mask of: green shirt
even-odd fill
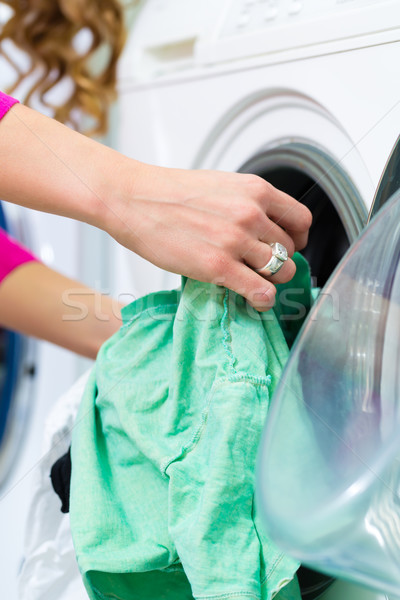
[[[259,314],[242,297],[222,287],[183,278],[182,290],[156,293],[140,299],[123,309],[123,326],[101,349],[84,395],[73,434],[72,452],[71,525],[78,561],[89,596],[93,599],[152,600],[268,600],[279,592],[279,598],[300,599],[295,575],[299,563],[281,553],[263,532],[254,499],[255,467],[258,445],[271,398],[289,353],[283,330],[291,344],[310,304],[310,282],[308,265],[300,255],[295,255],[297,274],[290,284],[279,286],[278,301],[274,310]]]

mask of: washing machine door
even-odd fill
[[[400,260],[400,181],[398,144],[389,161],[378,191],[372,221],[346,254],[322,291],[292,350],[290,358],[273,400],[262,439],[258,468],[258,502],[267,530],[280,546],[304,564],[331,575],[365,584],[389,594],[398,595],[400,588]]]
[[[385,167],[383,172],[369,213],[368,222],[378,213],[380,209],[400,188],[400,136],[399,136]]]
[[[33,383],[35,371],[34,354],[35,342],[6,329],[0,327],[0,491],[16,462],[21,446],[23,437],[27,432],[30,408],[32,404]],[[0,227],[18,237],[17,227],[13,226],[7,217],[2,203],[0,201]]]

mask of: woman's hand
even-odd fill
[[[277,274],[267,279],[253,270],[267,265],[273,253],[269,243],[279,242],[287,248],[289,256],[306,245],[312,215],[306,207],[257,176],[243,174],[208,171],[188,171],[154,167],[131,161],[126,167],[131,173],[130,181],[123,195],[118,186],[114,190],[115,215],[102,224],[121,243],[162,268],[203,281],[213,282],[229,288],[244,296],[257,310],[266,310],[274,304],[275,284],[288,281],[293,277],[295,270],[294,262],[289,259]],[[129,182],[129,176],[122,174],[120,181]]]

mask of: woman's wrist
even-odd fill
[[[126,240],[134,237],[132,230],[136,228],[135,203],[139,199],[144,188],[142,181],[148,169],[145,164],[125,156],[116,151],[100,145],[97,149],[99,153],[96,171],[99,177],[93,184],[93,194],[86,208],[88,212],[85,219],[91,224],[105,231],[122,244],[126,245]],[[134,250],[131,244],[129,249]]]

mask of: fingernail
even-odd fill
[[[252,299],[252,302],[256,307],[257,305],[271,308],[275,303],[275,289],[268,289],[263,292],[259,292],[255,293]]]

